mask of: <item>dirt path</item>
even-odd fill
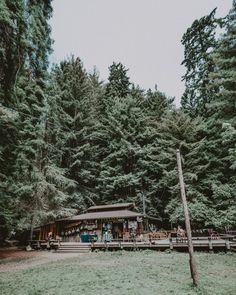
[[[27,269],[35,266],[39,266],[45,264],[69,258],[77,257],[86,255],[87,254],[73,253],[56,253],[48,251],[34,251],[28,252],[24,250],[0,250],[0,273],[3,272],[15,271]]]

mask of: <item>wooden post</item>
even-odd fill
[[[225,241],[226,246],[226,250],[230,250],[230,241],[228,240]]]
[[[146,208],[145,197],[144,192],[142,192],[142,196],[143,208],[143,215],[146,216]]]
[[[171,237],[170,236],[169,241],[170,250],[173,250],[173,241]]]
[[[209,242],[209,251],[212,252],[213,250],[213,246],[212,241],[210,236],[208,240]]]
[[[30,230],[30,240],[33,240],[33,236],[34,226],[34,212],[31,217]]]
[[[142,192],[142,196],[143,208],[144,224],[144,231],[148,231],[149,229],[148,220],[146,212],[146,201],[145,194],[146,193]]]
[[[185,223],[188,241],[189,258],[190,258],[189,262],[190,264],[191,276],[193,280],[193,283],[196,287],[198,284],[198,277],[195,260],[194,257],[194,252],[193,248],[191,230],[190,221],[186,198],[184,182],[182,168],[181,162],[180,151],[178,150],[176,151],[177,155],[177,158],[178,170],[180,186],[181,191],[181,195],[183,206],[184,211]]]

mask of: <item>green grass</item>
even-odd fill
[[[156,294],[165,295],[169,294],[180,295],[236,295],[236,278],[235,273],[236,259],[236,255],[231,253],[225,254],[218,254],[196,253],[197,267],[199,273],[200,287],[196,288],[192,286],[189,270],[188,254],[184,253],[168,253],[147,251],[133,252],[125,252],[120,252],[93,253],[46,264],[39,266],[32,267],[26,270],[20,270],[0,274],[0,295],[30,295],[47,294],[68,295],[72,294],[91,295],[111,295],[142,295]]]

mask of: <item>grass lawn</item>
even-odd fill
[[[68,295],[73,294],[90,295],[95,295],[99,294],[104,295],[112,294],[127,295],[147,295],[156,294],[165,295],[169,294],[180,295],[204,294],[215,295],[236,295],[236,254],[229,253],[225,254],[218,254],[196,253],[197,267],[200,279],[200,287],[196,288],[192,287],[189,270],[188,253],[170,253],[149,251],[131,252],[118,251],[120,252],[105,252],[85,254],[67,258],[57,261],[48,259],[44,264],[32,265],[25,269],[17,269],[6,271],[0,273],[0,295],[14,295],[59,294]],[[11,262],[5,261],[8,267]],[[61,255],[53,253],[50,255]],[[2,260],[1,264],[5,262]]]

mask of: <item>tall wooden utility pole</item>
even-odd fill
[[[143,215],[146,216],[146,204],[145,201],[146,203],[145,196],[145,195],[143,191],[142,190],[142,195],[143,209]]]
[[[189,262],[190,264],[191,276],[193,280],[193,283],[196,287],[198,284],[198,274],[196,268],[196,263],[194,257],[194,252],[193,248],[191,230],[190,221],[186,198],[184,182],[182,168],[181,162],[180,151],[176,149],[177,157],[178,170],[180,186],[181,191],[181,195],[184,211],[185,223],[188,241],[189,258],[190,258]]]

